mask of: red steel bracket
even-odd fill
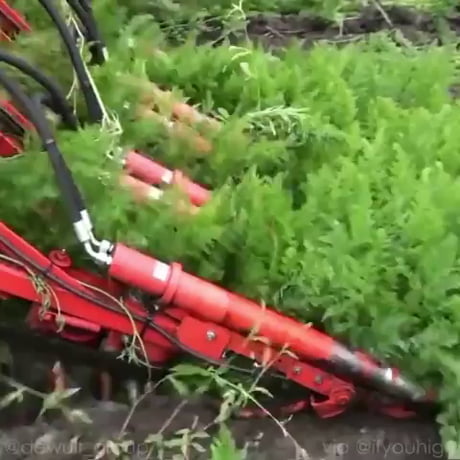
[[[0,157],[11,157],[17,154],[21,151],[21,146],[14,137],[0,131]]]
[[[0,101],[0,157],[10,157],[21,152],[22,148],[22,139],[25,132],[33,129],[33,125],[15,108],[13,104],[8,101]]]
[[[10,101],[0,100],[0,116],[6,118],[6,122],[10,124],[13,128],[19,131],[18,134],[24,134],[25,131],[30,131],[34,129],[33,124],[18,110],[15,107]]]
[[[30,32],[31,28],[30,26],[23,16],[18,11],[13,8],[4,0],[0,0],[0,41],[11,41],[17,33],[22,32]]]

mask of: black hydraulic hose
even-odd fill
[[[91,6],[88,4],[83,5],[80,0],[67,0],[67,2],[74,11],[80,21],[86,30],[86,38],[89,43],[89,48],[92,58],[91,64],[102,65],[106,60],[106,47],[99,30],[96,20],[95,20]]]
[[[88,11],[92,8],[91,1],[89,0],[80,0],[80,3],[85,10]]]
[[[20,85],[0,70],[0,86],[4,87],[18,107],[30,121],[34,126],[42,142],[43,147],[47,152],[55,174],[57,182],[63,196],[63,198],[73,224],[80,222],[82,218],[80,213],[86,208],[80,209],[83,203],[83,199],[73,180],[72,175],[57,145],[50,127],[46,119],[45,114],[39,105],[24,92]]]
[[[43,73],[27,61],[19,57],[0,49],[0,62],[3,62],[16,68],[32,78],[44,88],[47,90],[53,102],[53,106],[64,122],[68,127],[75,130],[78,126],[78,122],[59,85],[54,80]]]
[[[104,113],[90,79],[78,49],[64,20],[55,6],[52,0],[39,0],[40,4],[46,11],[57,28],[66,47],[73,66],[75,70],[87,106],[89,119],[93,123],[101,123]]]
[[[82,211],[84,211],[86,207],[82,197],[74,182],[72,178],[71,184],[73,189],[74,189],[73,193],[75,205],[80,211],[80,216]],[[35,104],[39,111],[43,105],[47,105],[47,96],[40,93],[31,96],[30,98]],[[64,162],[64,167],[68,169],[66,164]],[[43,115],[44,118],[45,116],[44,112],[39,115]],[[61,158],[63,159],[62,153],[60,153]],[[69,172],[70,176],[71,176],[70,170]]]

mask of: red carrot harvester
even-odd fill
[[[16,128],[34,129],[46,151],[77,239],[85,252],[98,268],[98,272],[88,272],[74,266],[64,249],[57,249],[46,255],[26,241],[4,222],[0,220],[0,298],[17,298],[31,303],[26,320],[26,333],[20,336],[19,329],[0,324],[2,340],[21,342],[59,340],[61,344],[78,344],[78,351],[73,351],[72,358],[82,353],[84,361],[99,360],[109,369],[120,361],[112,358],[126,349],[127,343],[139,341],[149,364],[167,369],[172,359],[184,354],[192,356],[207,364],[224,367],[246,374],[254,374],[254,365],[264,366],[278,377],[303,389],[304,395],[290,410],[297,410],[310,407],[321,417],[330,417],[343,413],[346,409],[359,402],[395,417],[413,416],[418,409],[433,402],[432,396],[402,376],[397,369],[382,366],[372,357],[351,350],[324,333],[314,328],[184,271],[180,263],[167,264],[124,244],[96,238],[88,209],[59,148],[45,115],[44,107],[51,108],[61,115],[70,129],[79,124],[67,111],[64,102],[48,79],[40,78],[46,91],[45,97],[28,96],[15,81],[0,70],[0,84],[21,112],[20,117],[8,103],[3,106]],[[124,159],[124,179],[137,187],[176,182],[181,183],[196,207],[203,204],[209,197],[207,192],[178,173],[170,170],[135,152],[129,152]],[[87,99],[89,119],[100,122],[101,110],[88,92]],[[236,366],[229,356],[241,357],[250,363],[249,367]],[[2,152],[14,154],[11,145],[5,143]],[[64,352],[66,346],[60,345],[52,350],[56,353]],[[102,57],[106,54],[101,50],[96,56]],[[86,1],[79,6],[88,6]]]
[[[302,406],[309,405],[323,418],[339,414],[361,397],[376,404],[375,391],[389,398],[378,407],[389,414],[400,416],[409,415],[405,408],[429,400],[426,393],[403,377],[394,369],[381,367],[370,357],[350,350],[324,333],[184,271],[179,263],[167,264],[118,242],[99,240],[94,236],[88,211],[45,118],[43,110],[37,102],[25,94],[15,82],[0,71],[0,82],[18,105],[22,107],[42,140],[43,148],[47,152],[78,240],[88,255],[107,272],[105,277],[75,269],[64,252],[55,250],[48,257],[21,238],[4,222],[0,223],[0,292],[3,296],[20,298],[32,302],[27,322],[31,328],[46,334],[53,334],[85,346],[100,347],[109,342],[112,350],[122,351],[126,337],[141,337],[147,358],[153,364],[166,364],[174,355],[184,352],[199,358],[204,362],[232,367],[224,358],[230,353],[242,356],[256,363],[267,365],[285,378],[305,388],[310,394]],[[54,295],[49,298],[46,313],[42,311],[42,294],[33,282],[39,278]],[[132,288],[155,297],[155,305],[149,305],[130,295]]]

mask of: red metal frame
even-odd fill
[[[20,13],[9,5],[6,0],[0,0],[0,41],[11,41],[17,33],[22,32],[30,32],[31,28],[27,21]]]
[[[308,404],[321,417],[332,417],[345,411],[358,398],[368,398],[368,392],[355,386],[351,381],[342,379],[315,366],[310,362],[329,359],[338,345],[333,338],[269,309],[262,309],[255,303],[182,271],[179,264],[168,265],[122,245],[117,245],[107,278],[72,268],[70,259],[63,253],[54,251],[47,258],[0,221],[0,238],[9,244],[0,245],[0,252],[14,260],[19,253],[29,261],[29,269],[39,269],[75,290],[100,299],[106,298],[86,286],[91,285],[115,298],[124,297],[124,307],[134,319],[130,319],[123,309],[109,310],[66,289],[55,281],[48,279],[47,283],[53,294],[49,308],[42,313],[42,299],[35,289],[29,273],[23,266],[0,260],[0,294],[4,297],[16,297],[30,301],[32,306],[26,319],[31,328],[47,333],[57,334],[68,340],[97,346],[107,334],[113,347],[120,349],[123,335],[133,336],[133,320],[138,332],[143,330],[149,315],[143,305],[129,295],[127,288],[131,286],[142,287],[145,291],[161,296],[162,309],[153,316],[152,322],[167,332],[175,341],[167,339],[150,326],[145,328],[143,338],[148,358],[152,363],[165,363],[180,351],[177,343],[208,360],[219,361],[230,351],[262,365],[267,365],[311,392]],[[403,417],[415,415],[402,407],[382,405],[379,409],[394,416]],[[358,357],[369,373],[375,372],[377,365],[368,358]],[[263,336],[265,341],[250,338],[244,334],[258,324],[258,336]],[[290,353],[282,353],[284,343],[289,343]],[[58,323],[58,318],[64,319],[64,327]]]
[[[4,118],[7,124],[13,124],[21,131],[29,131],[33,129],[32,125],[15,107],[10,101],[0,100],[0,119]],[[3,132],[0,129],[0,157],[10,157],[20,153],[23,147],[22,141],[19,137],[12,133],[7,131]]]

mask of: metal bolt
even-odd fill
[[[323,383],[323,377],[321,375],[317,375],[316,377],[315,375],[314,382],[319,385]]]
[[[301,367],[297,366],[293,368],[293,372],[295,375],[299,375],[301,372]]]
[[[206,334],[208,341],[214,341],[217,336],[217,334],[212,330],[208,330],[206,333]]]

